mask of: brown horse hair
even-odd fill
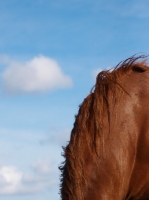
[[[149,69],[146,63],[146,57],[148,57],[144,55],[138,56],[135,55],[119,63],[112,71],[110,70],[103,71],[98,74],[94,88],[88,96],[81,105],[72,130],[69,144],[65,147],[63,147],[64,155],[65,160],[59,168],[61,171],[61,181],[60,192],[62,200],[84,200],[84,189],[87,185],[89,181],[87,172],[85,170],[85,158],[84,158],[86,150],[92,155],[94,161],[95,157],[99,156],[103,153],[104,149],[104,136],[102,128],[103,128],[103,118],[102,116],[106,114],[108,122],[110,127],[110,111],[109,106],[108,97],[109,91],[112,96],[112,101],[116,106],[116,103],[120,97],[119,96],[123,93],[127,93],[121,85],[121,79],[123,75],[129,73],[130,70],[139,73],[141,73]],[[90,130],[92,130],[92,134],[90,134]],[[121,94],[118,96],[119,92]],[[109,133],[110,129],[109,127]]]

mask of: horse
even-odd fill
[[[61,175],[60,194],[62,200],[145,200],[149,200],[149,67],[147,63],[147,56],[145,55],[137,56],[135,55],[119,63],[116,67],[111,70],[107,70],[100,72],[97,76],[95,85],[89,95],[85,98],[78,111],[71,134],[69,143],[63,149],[63,154],[65,161],[60,165]]]

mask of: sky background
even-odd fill
[[[61,154],[62,150],[61,146],[67,144],[74,121],[74,116],[78,111],[78,106],[89,93],[92,87],[95,83],[95,77],[100,70],[116,66],[121,61],[137,53],[142,52],[147,54],[149,51],[149,1],[131,0],[59,0],[27,0],[23,1],[17,0],[0,0],[0,199],[5,200],[59,200],[59,178],[60,174],[58,167],[63,160]]]

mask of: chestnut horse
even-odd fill
[[[149,199],[149,68],[146,61],[146,56],[133,56],[117,65],[113,70],[103,71],[98,74],[95,86],[91,93],[89,94],[80,107],[78,115],[76,117],[69,144],[64,149],[64,154],[65,160],[60,169],[62,173],[61,182],[61,187],[60,191],[62,200],[145,200]]]

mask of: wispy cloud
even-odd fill
[[[40,142],[41,145],[49,144],[49,143],[60,146],[65,146],[70,139],[70,135],[71,131],[70,129],[63,129],[61,130],[55,127],[51,127],[47,132],[47,135],[46,133],[45,138],[41,139]]]
[[[6,64],[6,65],[10,62],[10,58],[6,55],[0,55],[0,64]]]
[[[51,163],[50,159],[43,159],[45,160],[41,159],[38,159],[37,161],[31,164],[32,169],[37,173],[41,175],[42,173],[42,175],[47,174],[49,174],[53,172],[53,170],[51,166],[52,166],[52,161]]]
[[[103,69],[101,68],[97,68],[99,69],[96,69],[92,71],[92,76],[94,80],[100,71],[101,72]]]
[[[149,11],[148,13],[149,5],[148,1],[144,0],[146,1],[137,1],[139,0],[135,1],[133,0],[131,1],[126,3],[126,6],[125,4],[124,9],[121,8],[117,10],[121,11],[121,14],[124,16],[133,16],[137,18],[148,18],[149,16]]]
[[[148,0],[141,1],[137,0],[134,0],[126,1],[125,4],[121,1],[114,0],[114,3],[113,1],[109,2],[108,6],[104,2],[103,7],[106,10],[110,10],[115,12],[116,13],[117,13],[122,16],[127,17],[132,16],[136,18],[147,18],[149,17],[149,13],[148,11],[149,7],[149,3]]]
[[[7,68],[3,71],[2,76],[3,89],[6,93],[10,94],[31,93],[40,93],[47,92],[51,91],[55,89],[71,87],[72,85],[72,81],[70,77],[62,72],[62,70],[56,61],[50,58],[41,55],[23,63],[16,61],[12,61],[10,60],[6,57],[1,58],[1,62],[5,62],[8,61],[7,66]]]
[[[108,67],[104,69],[103,68],[99,68],[95,69],[91,72],[93,79],[96,79],[97,75],[102,71],[104,70],[108,70],[112,71],[113,69],[113,67]]]

